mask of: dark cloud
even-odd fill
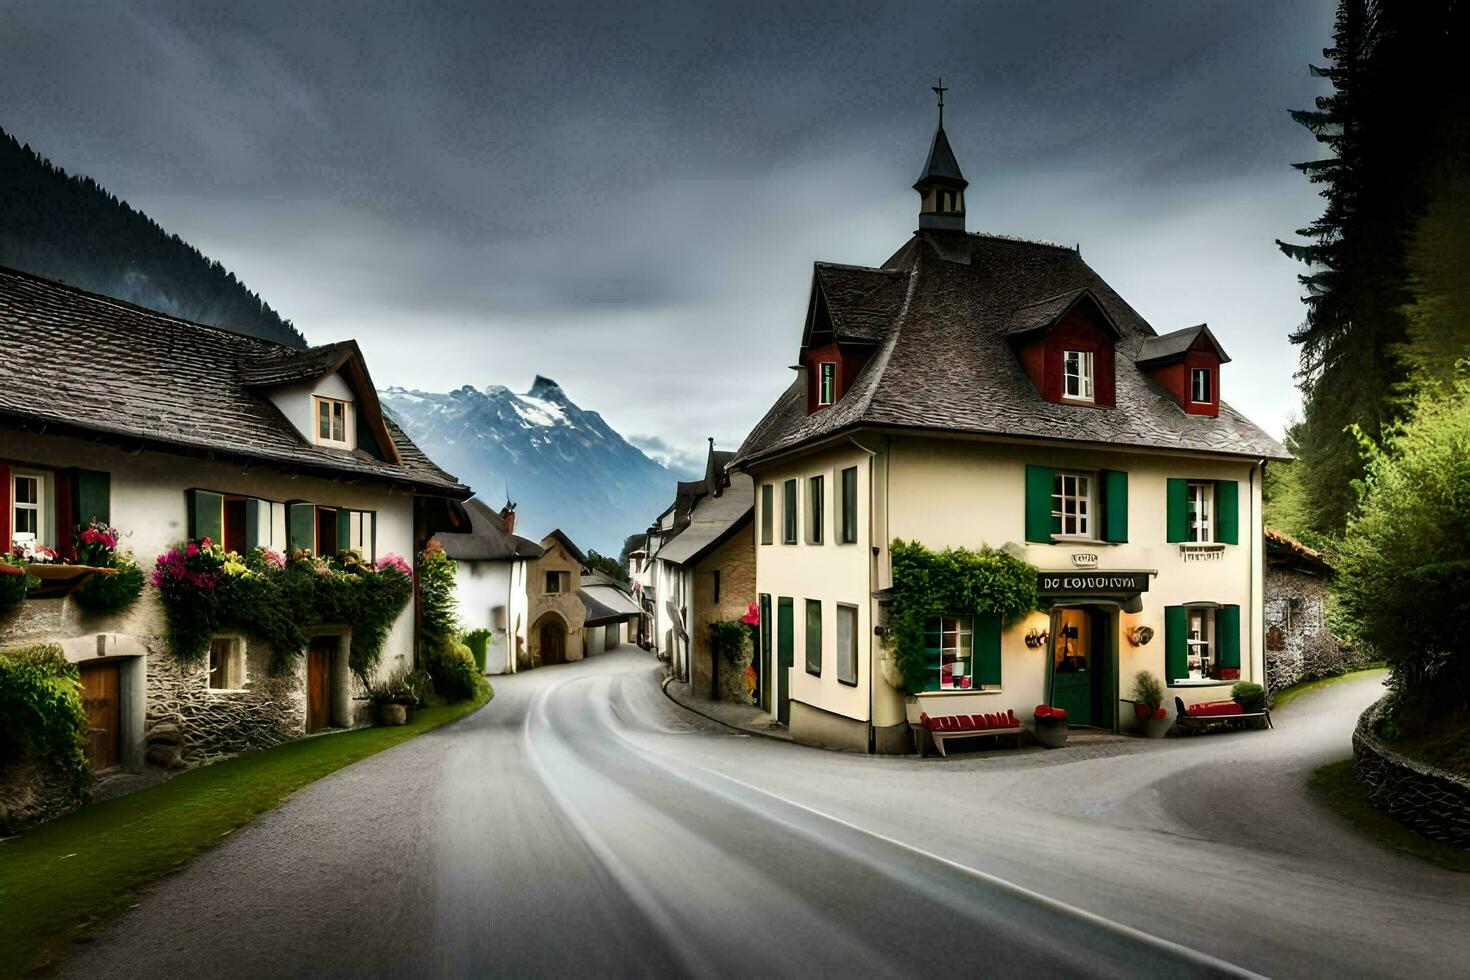
[[[1326,42],[1333,4],[1122,2],[843,4],[372,3],[347,6],[277,2],[75,3],[15,0],[0,10],[0,124],[69,169],[88,173],[230,267],[316,341],[358,335],[383,382],[447,388],[552,373],[620,428],[653,432],[698,454],[708,433],[735,442],[788,380],[813,259],[880,263],[914,227],[913,182],[933,130],[932,75],[950,85],[949,132],[970,179],[971,227],[1072,242],[1159,327],[1210,320],[1235,355],[1232,401],[1273,429],[1295,405],[1285,333],[1300,319],[1292,264],[1276,256],[1270,240],[1306,223],[1319,201],[1288,164],[1316,151],[1285,113],[1320,92],[1305,70]]]

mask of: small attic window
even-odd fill
[[[1064,352],[1063,363],[1063,395],[1067,398],[1091,402],[1095,399],[1094,391],[1093,352],[1069,350]]]
[[[319,445],[335,448],[350,449],[354,418],[353,418],[352,403],[344,400],[314,396],[315,412],[315,442]]]
[[[1212,371],[1207,368],[1193,368],[1191,374],[1191,400],[1196,403],[1207,404],[1212,402]]]
[[[828,406],[834,404],[836,399],[836,382],[835,378],[836,364],[832,362],[822,362],[819,366],[818,406]]]

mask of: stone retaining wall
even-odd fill
[[[1370,800],[1377,807],[1424,836],[1456,847],[1470,849],[1470,781],[1392,751],[1377,740],[1372,731],[1384,704],[1380,700],[1361,715],[1353,735],[1356,777],[1367,787]]]

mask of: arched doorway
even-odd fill
[[[539,646],[540,658],[543,665],[566,663],[566,628],[559,618],[549,615],[543,621],[539,630]]]

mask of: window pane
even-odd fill
[[[858,655],[857,632],[858,611],[856,607],[846,606],[837,606],[837,675],[840,682],[851,684],[857,684],[857,663]]]
[[[34,477],[16,476],[14,482],[15,502],[34,504],[38,502],[39,494],[38,480]]]
[[[330,416],[330,406],[328,402],[324,401],[318,401],[318,420],[319,438],[324,440],[331,439]]]
[[[824,506],[824,479],[820,476],[810,477],[809,486],[810,512],[809,517],[809,535],[813,544],[821,544],[823,540]]]
[[[858,524],[857,479],[857,467],[851,467],[842,470],[843,518],[843,534],[842,539],[844,543],[856,543],[858,538],[857,531]]]

